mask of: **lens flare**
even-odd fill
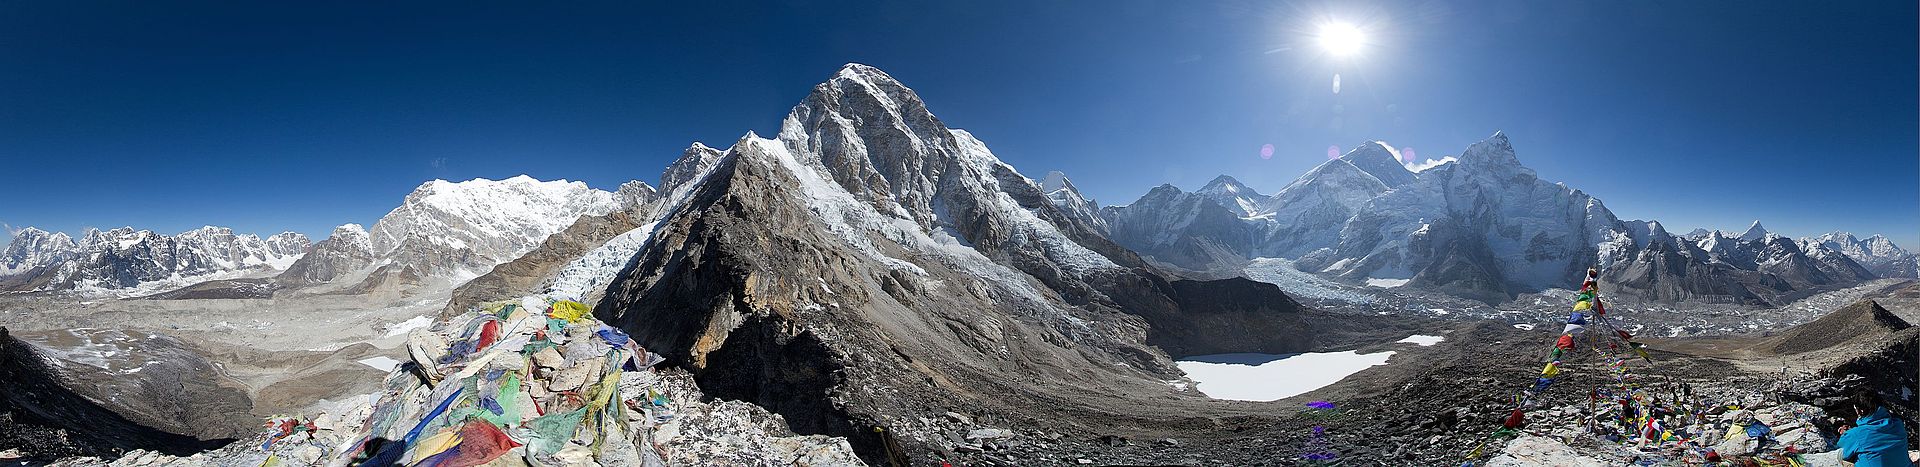
[[[1274,148],[1272,144],[1263,144],[1260,150],[1260,157],[1263,159],[1271,159],[1274,152]]]
[[[1333,76],[1332,87],[1332,92],[1335,94],[1339,94],[1341,91],[1341,76],[1337,73]]]
[[[1402,157],[1403,163],[1412,163],[1415,159],[1416,154],[1414,148],[1410,147],[1404,147],[1400,149],[1400,151]]]
[[[1340,155],[1341,152],[1339,147],[1336,145],[1330,145],[1327,150],[1327,156],[1329,160],[1337,159]]]

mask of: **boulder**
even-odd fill
[[[1560,466],[1565,467],[1603,467],[1607,465],[1595,458],[1580,455],[1572,448],[1558,441],[1549,438],[1527,435],[1522,435],[1507,443],[1500,453],[1489,460],[1486,467]]]

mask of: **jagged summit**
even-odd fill
[[[5,249],[0,251],[0,290],[64,292],[77,291],[86,294],[113,295],[139,294],[160,288],[284,269],[303,255],[311,242],[302,233],[284,232],[263,238],[253,234],[237,234],[230,227],[204,226],[171,236],[127,226],[106,230],[89,228],[77,243],[65,233],[51,233],[32,227],[19,230]]]
[[[1508,137],[1503,132],[1497,131],[1488,138],[1470,145],[1466,151],[1459,157],[1459,163],[1465,167],[1488,168],[1496,168],[1510,170],[1521,170],[1532,174],[1532,169],[1523,166],[1518,160],[1514,149]]]
[[[1755,220],[1750,227],[1737,237],[1741,241],[1746,242],[1764,239],[1770,232],[1764,228],[1759,220]]]
[[[1236,179],[1225,174],[1217,176],[1198,191],[1204,192],[1245,193],[1254,191],[1241,183]]]
[[[668,166],[662,174],[660,180],[660,191],[667,193],[671,193],[685,186],[700,174],[705,173],[717,163],[724,151],[712,148],[696,141],[684,151],[681,156]]]
[[[1255,215],[1261,211],[1261,206],[1266,202],[1268,197],[1242,184],[1238,180],[1226,175],[1220,175],[1199,190],[1193,192],[1205,197],[1243,217]]]
[[[1416,174],[1401,163],[1399,151],[1382,141],[1370,141],[1349,151],[1338,159],[1344,161],[1366,172],[1390,188],[1395,188],[1406,185],[1414,181]]]
[[[1682,239],[1657,222],[1619,220],[1598,199],[1564,184],[1540,180],[1535,172],[1521,164],[1506,133],[1499,132],[1470,146],[1456,161],[1414,174],[1399,163],[1391,147],[1375,140],[1307,172],[1263,202],[1255,215],[1229,221],[1205,214],[1203,206],[1177,202],[1177,189],[1158,187],[1133,204],[1101,211],[1114,224],[1152,226],[1135,232],[1115,228],[1114,239],[1154,259],[1194,270],[1229,268],[1257,258],[1288,258],[1301,270],[1349,280],[1406,279],[1411,284],[1496,303],[1520,293],[1566,286],[1598,258],[1606,279],[1631,292],[1657,300],[1706,299],[1758,304],[1790,297],[1794,291],[1856,283],[1867,278],[1920,276],[1919,262],[1903,252],[1875,254],[1870,242],[1848,238],[1796,242],[1767,232],[1758,223],[1744,236],[1722,231],[1698,231]]]
[[[1063,189],[1073,189],[1072,183],[1063,172],[1055,170],[1047,172],[1040,183],[1041,189],[1047,192],[1054,192]]]

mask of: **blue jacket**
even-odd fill
[[[1843,434],[1837,444],[1843,459],[1855,463],[1855,467],[1911,467],[1908,457],[1906,428],[1901,420],[1893,417],[1885,407],[1879,407],[1872,413],[1858,419],[1856,425]]]

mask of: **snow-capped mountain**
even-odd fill
[[[63,261],[75,252],[76,244],[69,235],[63,232],[51,233],[35,228],[29,227],[13,233],[13,238],[4,250],[0,250],[0,276],[20,274],[33,269]]]
[[[1755,220],[1748,229],[1735,238],[1743,242],[1750,242],[1764,239],[1771,233],[1764,228],[1759,220]]]
[[[1865,267],[1877,277],[1920,277],[1920,257],[1899,247],[1882,235],[1873,235],[1864,239],[1859,239],[1847,232],[1833,232],[1815,237],[1801,239],[1802,249],[1808,249],[1815,245],[1822,246],[1837,251]]]
[[[1205,195],[1183,191],[1174,186],[1162,184],[1129,205],[1104,207],[1100,212],[1108,227],[1107,234],[1112,240],[1167,265],[1190,270],[1210,270],[1224,265],[1236,267],[1248,257],[1264,223],[1248,222],[1237,213]]]
[[[1040,182],[1041,189],[1047,198],[1066,215],[1075,219],[1093,225],[1097,230],[1104,231],[1108,228],[1106,222],[1099,214],[1100,207],[1097,201],[1084,196],[1064,173],[1057,171],[1049,171]]]
[[[1585,269],[1596,265],[1628,292],[1659,300],[1697,299],[1759,303],[1814,288],[1851,284],[1876,276],[1856,262],[1867,253],[1845,254],[1845,247],[1813,245],[1772,234],[1757,222],[1741,234],[1701,230],[1684,237],[1671,234],[1656,222],[1620,220],[1597,199],[1563,184],[1546,182],[1520,163],[1508,137],[1498,132],[1453,160],[1417,173],[1398,163],[1399,155],[1385,143],[1370,142],[1313,169],[1270,197],[1254,200],[1218,196],[1227,192],[1246,192],[1218,179],[1208,185],[1211,196],[1179,197],[1172,186],[1156,188],[1131,205],[1103,210],[1114,240],[1163,262],[1201,271],[1231,268],[1257,257],[1288,258],[1300,269],[1359,282],[1368,280],[1424,287],[1498,303],[1519,293],[1573,286]],[[1237,228],[1217,212],[1237,213],[1249,204],[1259,208],[1237,217]]]
[[[661,175],[660,182],[660,190],[670,193],[698,179],[701,175],[709,172],[718,162],[722,155],[722,151],[707,146],[699,142],[695,142],[682,153]]]
[[[1228,209],[1237,215],[1244,217],[1253,215],[1261,210],[1260,204],[1266,197],[1251,188],[1245,186],[1230,176],[1222,175],[1217,177],[1195,193],[1212,200],[1217,204]]]
[[[1323,248],[1335,246],[1344,222],[1360,211],[1368,202],[1392,189],[1411,183],[1415,175],[1395,161],[1396,156],[1391,147],[1379,142],[1371,142],[1362,145],[1336,159],[1322,164],[1283,188],[1262,204],[1266,209],[1258,214],[1267,221],[1259,223],[1264,231],[1262,241],[1255,246],[1257,255],[1267,257],[1295,257]]]
[[[657,194],[644,183],[622,185],[620,195],[590,188],[582,182],[542,181],[523,175],[502,180],[476,179],[460,182],[434,180],[422,184],[368,230],[351,223],[335,229],[332,237],[315,246],[315,253],[292,265],[280,282],[291,285],[315,284],[367,274],[363,288],[398,279],[410,284],[429,278],[443,278],[458,282],[483,274],[495,265],[515,259],[540,245],[547,237],[568,227],[583,215],[602,215],[624,207],[624,203],[649,203]]]
[[[358,224],[349,223],[336,227],[327,238],[315,243],[305,256],[291,265],[276,278],[285,285],[302,285],[329,282],[339,277],[370,267],[374,262],[374,254],[371,240],[365,228]]]
[[[304,235],[287,231],[264,239],[252,234],[235,234],[230,228],[207,226],[171,236],[125,227],[109,230],[89,229],[77,243],[64,233],[51,233],[31,228],[21,230],[0,256],[0,285],[8,290],[65,291],[110,294],[132,294],[215,279],[239,277],[256,273],[285,269],[303,255],[310,243]]]

